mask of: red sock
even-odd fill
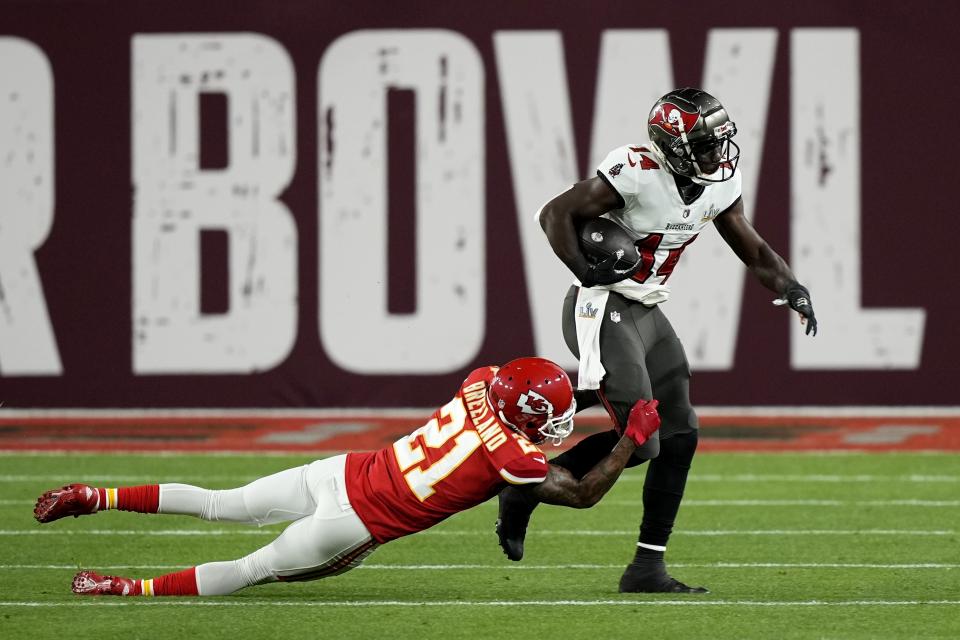
[[[140,581],[142,595],[151,596],[199,596],[196,579],[196,568],[192,567],[182,571]]]
[[[110,488],[96,488],[99,495],[99,503],[98,510],[117,509],[145,513],[157,513],[159,508],[159,484],[130,487]]]

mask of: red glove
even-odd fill
[[[644,444],[652,434],[659,429],[661,422],[657,409],[658,403],[656,399],[651,400],[639,399],[631,409],[624,435],[630,438],[638,447]]]

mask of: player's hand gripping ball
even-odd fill
[[[578,230],[580,248],[587,260],[588,266],[585,272],[577,275],[583,285],[587,287],[615,283],[630,277],[641,267],[642,257],[636,245],[635,239],[623,228],[615,222],[606,218],[599,217],[588,220]]]

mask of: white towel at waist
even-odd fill
[[[575,311],[576,315],[575,319],[579,352],[579,365],[577,385],[579,389],[598,389],[601,381],[606,373],[601,362],[599,336],[605,308],[609,294],[609,290],[602,288],[591,288],[579,287]]]
[[[582,389],[597,389],[606,372],[601,362],[600,346],[599,342],[600,328],[604,318],[605,308],[610,291],[614,291],[628,298],[642,303],[647,306],[654,306],[667,300],[670,290],[668,285],[647,285],[643,288],[618,284],[585,288],[578,281],[574,284],[579,286],[576,307],[576,326],[578,346],[580,355],[577,388]]]

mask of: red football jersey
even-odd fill
[[[503,424],[496,415],[486,396],[487,387],[497,371],[497,367],[483,367],[472,372],[451,401],[436,411],[427,424],[390,446],[375,452],[347,454],[345,471],[348,497],[352,506],[375,540],[381,543],[426,529],[454,514],[480,504],[496,494],[504,482],[516,484],[540,483],[546,478],[548,465],[544,454],[538,447]]]

